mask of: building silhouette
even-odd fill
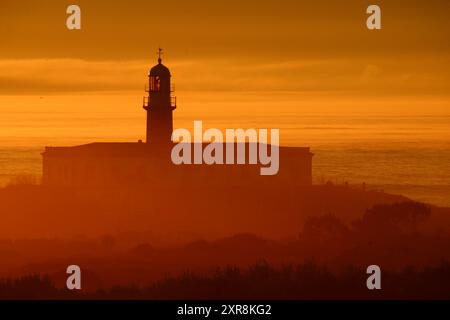
[[[158,63],[149,70],[148,86],[145,91],[149,94],[143,98],[143,106],[147,114],[146,141],[123,143],[92,143],[83,145],[67,147],[46,147],[43,153],[43,184],[47,186],[64,187],[110,187],[123,186],[130,187],[134,185],[171,186],[189,185],[206,186],[281,185],[307,186],[312,184],[312,154],[308,147],[279,147],[279,173],[274,176],[260,176],[260,170],[261,164],[249,164],[248,158],[249,144],[245,143],[246,164],[207,165],[190,164],[176,165],[171,162],[171,150],[174,144],[171,140],[171,136],[173,129],[173,112],[176,107],[176,99],[172,96],[171,75],[170,70],[162,64],[161,53],[160,49]],[[237,143],[233,143],[233,147],[236,155]],[[202,144],[203,149],[207,144]]]

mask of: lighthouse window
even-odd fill
[[[151,76],[150,79],[150,91],[160,91],[160,77],[158,76]]]

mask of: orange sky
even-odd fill
[[[450,27],[450,3],[446,1],[376,1],[382,8],[382,31],[368,31],[365,25],[367,1],[300,1],[296,0],[268,1],[217,0],[169,1],[134,0],[130,1],[75,1],[82,9],[82,31],[70,31],[65,28],[66,7],[74,1],[1,1],[0,14],[0,94],[47,94],[64,92],[141,90],[147,69],[155,62],[155,50],[160,45],[166,50],[165,61],[173,70],[178,91],[268,91],[333,92],[374,94],[378,96],[386,94],[447,95],[449,91]]]
[[[205,120],[205,127],[269,127],[282,128],[281,143],[313,145],[320,134],[323,140],[330,141],[329,131],[315,131],[313,136],[288,130],[294,126],[308,125],[308,116],[324,118],[317,126],[332,125],[333,113],[344,122],[364,127],[357,114],[372,115],[419,116],[423,115],[446,116],[450,114],[450,78],[448,70],[450,59],[450,3],[446,1],[377,1],[382,10],[382,31],[369,31],[366,27],[366,7],[373,2],[361,1],[304,1],[292,0],[270,1],[215,0],[113,1],[0,1],[0,144],[19,145],[75,144],[101,140],[140,140],[145,131],[145,115],[141,106],[148,69],[156,63],[156,50],[159,45],[165,49],[164,62],[172,71],[179,106],[174,115],[175,127],[190,127],[193,120]],[[74,2],[82,8],[82,31],[69,31],[66,27],[66,7]],[[444,126],[433,133],[439,139],[450,137],[450,128]],[[381,136],[384,132],[371,127],[357,137]],[[410,128],[416,141],[423,136],[421,122]]]

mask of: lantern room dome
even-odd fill
[[[170,77],[170,70],[165,66],[161,63],[161,59],[159,59],[158,62],[158,64],[151,68],[149,74],[150,76],[169,77]]]

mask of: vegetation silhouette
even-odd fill
[[[56,288],[53,283],[49,276],[43,276],[35,274],[36,275],[29,275],[25,276],[15,279],[8,279],[0,280],[0,299],[40,299],[55,298],[60,296],[64,294],[64,293]]]
[[[383,272],[382,279],[382,290],[367,290],[366,285],[367,276],[364,269],[353,266],[348,266],[335,273],[331,272],[327,267],[310,262],[296,265],[287,265],[280,268],[275,268],[266,262],[260,262],[246,269],[230,266],[217,269],[213,275],[207,276],[190,272],[186,272],[177,277],[167,278],[148,286],[115,286],[107,290],[98,290],[94,292],[74,292],[56,288],[49,278],[36,275],[24,277],[14,280],[6,280],[0,281],[0,297],[11,299],[165,299],[303,299],[450,299],[450,263],[442,262],[439,266],[426,268],[419,270],[408,267],[399,272]]]
[[[285,240],[275,240],[248,232],[214,239],[193,238],[186,242],[168,246],[157,245],[149,238],[147,232],[136,234],[104,234],[94,238],[83,237],[67,239],[38,238],[25,240],[0,239],[0,251],[4,260],[1,267],[0,299],[226,299],[369,299],[450,298],[449,291],[450,267],[446,261],[450,261],[450,234],[438,228],[442,214],[433,207],[420,203],[408,201],[402,201],[389,204],[376,204],[363,211],[357,218],[352,220],[332,212],[308,216],[297,231],[298,236]],[[83,290],[79,292],[65,289],[65,268],[74,261],[82,267]],[[366,267],[374,263],[382,268],[382,291],[369,291],[366,287]]]

